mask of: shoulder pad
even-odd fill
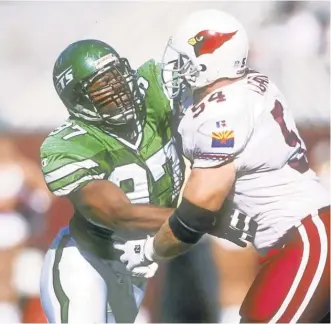
[[[160,64],[157,64],[154,59],[152,59],[147,61],[139,67],[137,72],[139,76],[141,76],[148,80],[149,81],[155,82],[155,80],[158,85],[162,86],[161,79],[161,71]]]
[[[97,138],[98,136],[92,126],[73,120],[67,119],[63,124],[56,128],[51,132],[49,134],[42,144],[40,150],[42,152],[55,153],[53,152],[62,153],[67,153],[72,151],[72,149],[80,148],[87,153],[91,150],[95,151],[103,149],[101,142]]]

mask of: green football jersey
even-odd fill
[[[142,65],[138,70],[139,82],[143,83],[146,89],[144,96],[146,111],[145,120],[138,127],[139,133],[135,145],[104,130],[80,120],[70,118],[61,126],[49,134],[41,147],[41,163],[45,181],[50,191],[59,196],[65,196],[80,189],[89,182],[98,179],[107,179],[120,187],[126,194],[132,203],[148,203],[163,206],[171,207],[176,205],[183,179],[183,166],[182,159],[177,153],[171,128],[172,114],[170,103],[163,91],[160,79],[160,68],[151,60]]]

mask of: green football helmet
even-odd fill
[[[75,42],[68,46],[60,55],[55,63],[53,71],[53,82],[56,90],[60,98],[68,110],[69,114],[89,122],[100,124],[107,126],[115,126],[127,124],[130,121],[137,119],[142,108],[143,100],[137,81],[136,71],[132,70],[127,59],[120,57],[118,53],[110,46],[104,42],[92,39],[88,39]]]

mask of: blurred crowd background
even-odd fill
[[[251,42],[249,65],[271,77],[285,94],[307,146],[310,164],[320,177],[322,184],[329,190],[330,166],[330,1],[294,2],[290,1],[166,2],[47,2],[29,2],[1,1],[0,6],[0,235],[0,323],[29,322],[45,322],[39,299],[39,275],[45,251],[60,227],[66,224],[72,213],[71,205],[67,200],[51,196],[44,183],[39,166],[39,147],[47,134],[67,117],[66,111],[57,97],[52,84],[52,69],[56,58],[67,45],[79,39],[94,38],[110,43],[122,56],[127,57],[133,67],[137,67],[149,58],[161,59],[162,51],[171,32],[175,30],[183,14],[203,8],[216,8],[228,11],[240,19],[246,28]],[[222,240],[207,238],[192,252],[161,267],[156,277],[151,280],[140,316],[146,320],[162,322],[214,322],[220,313],[224,323],[238,319],[238,309],[259,266],[258,258],[252,248],[240,249]]]

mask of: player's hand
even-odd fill
[[[246,247],[248,242],[253,242],[255,237],[258,225],[255,221],[246,215],[242,214],[237,210],[232,209],[231,205],[226,202],[225,203],[220,211],[220,214],[215,227],[213,231],[208,233],[210,234],[230,241],[241,247]]]
[[[132,276],[136,277],[145,278],[150,278],[154,276],[158,268],[158,264],[155,262],[154,262],[147,266],[141,266],[135,267],[132,271]]]
[[[225,239],[243,248],[247,246],[247,242],[243,237],[244,233],[231,226],[229,226],[221,232],[220,235],[215,235],[221,238]]]
[[[115,242],[113,245],[115,249],[125,252],[120,256],[120,261],[126,264],[126,268],[131,272],[134,268],[148,266],[153,263],[153,260],[147,256],[152,254],[149,252],[153,250],[153,238],[149,236],[145,239],[128,241],[124,243]]]

